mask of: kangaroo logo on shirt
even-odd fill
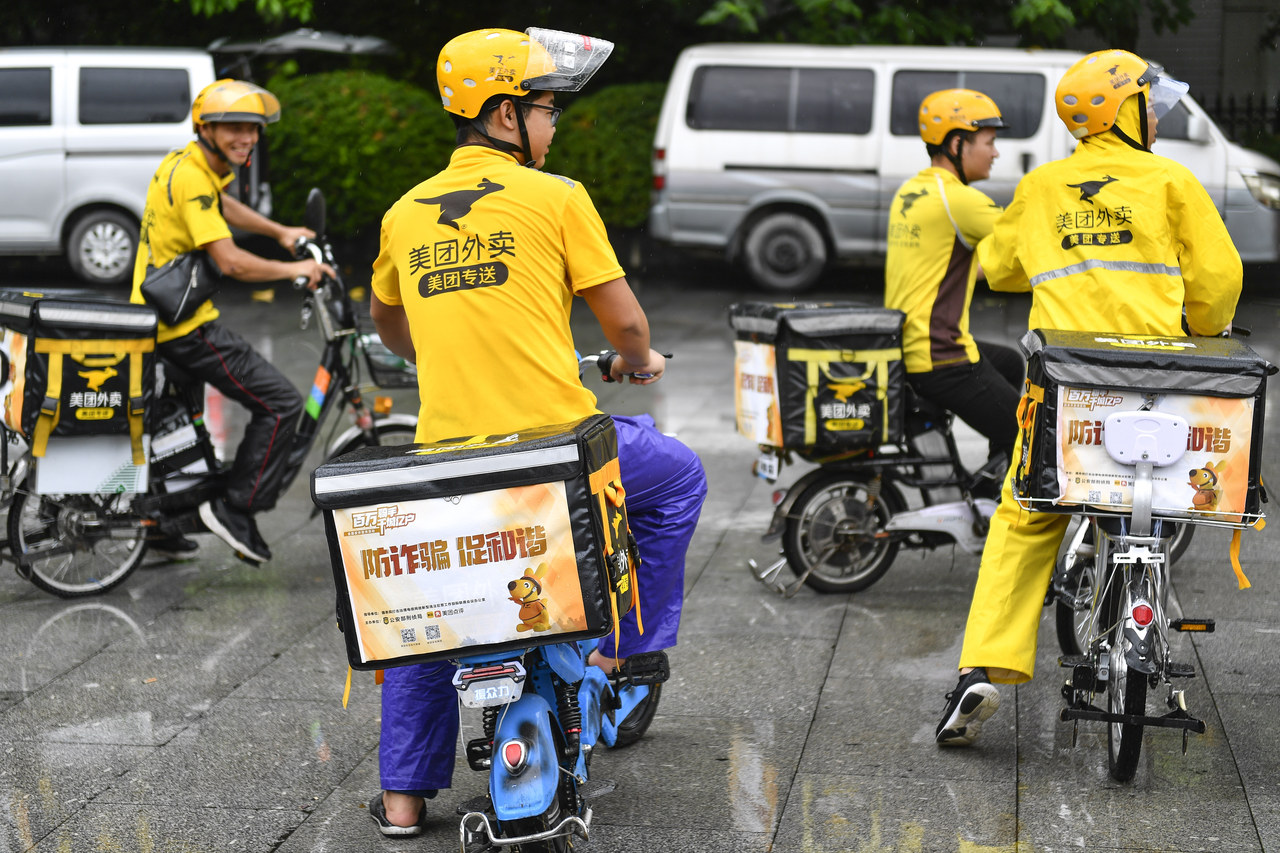
[[[927,190],[923,189],[918,192],[906,193],[900,196],[903,202],[900,214],[905,218],[907,212],[917,200],[929,194]]]
[[[1087,181],[1077,184],[1067,184],[1068,187],[1075,188],[1080,190],[1080,199],[1092,205],[1093,203],[1092,198],[1098,194],[1107,184],[1118,180],[1108,175],[1102,180]]]
[[[189,200],[197,202],[201,205],[201,211],[208,211],[213,205],[216,198],[212,195],[205,194],[196,196]]]
[[[457,220],[467,215],[478,200],[489,194],[503,190],[505,187],[485,178],[477,185],[477,189],[459,190],[431,198],[421,199],[414,199],[415,202],[427,205],[440,205],[441,213],[437,223],[452,227],[456,230],[461,230]]]

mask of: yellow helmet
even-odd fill
[[[448,112],[467,118],[476,118],[486,101],[492,96],[504,94],[519,98],[532,91],[578,91],[603,63],[613,49],[612,42],[577,34],[531,27],[526,33],[502,29],[486,29],[469,32],[452,39],[440,52],[437,63],[437,80],[444,107]]]
[[[998,107],[990,98],[979,92],[968,89],[957,88],[934,92],[925,97],[920,106],[918,121],[920,134],[926,144],[942,146],[948,133],[953,130],[973,131],[984,127],[1001,128],[1009,127],[1002,118]]]
[[[1108,130],[1113,127],[1121,105],[1130,96],[1140,93],[1147,94],[1153,81],[1159,74],[1160,69],[1130,52],[1118,49],[1110,49],[1089,54],[1070,67],[1059,82],[1055,92],[1055,105],[1060,118],[1074,137],[1078,139]]]
[[[218,80],[202,89],[192,104],[192,120],[197,129],[206,123],[229,122],[251,122],[264,125],[278,121],[281,112],[279,101],[272,93],[254,84],[244,81],[226,78]]]

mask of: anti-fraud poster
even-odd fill
[[[1252,398],[1226,398],[1170,394],[1156,396],[1153,410],[1183,416],[1190,428],[1185,455],[1176,464],[1153,468],[1153,509],[1176,513],[1207,513],[1227,519],[1238,517],[1244,510],[1247,492],[1254,406]],[[1140,410],[1146,396],[1137,392],[1058,387],[1058,480],[1062,503],[1128,507],[1132,504],[1134,468],[1113,462],[1103,444],[1104,423],[1109,413]]]
[[[356,627],[361,661],[369,662],[516,640],[533,636],[583,631],[587,626],[563,481],[444,498],[404,501],[333,511]]]
[[[779,415],[780,407],[778,395],[775,346],[768,344],[735,341],[735,408],[739,432],[759,444],[782,446],[782,425]]]

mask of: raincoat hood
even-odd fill
[[[1109,130],[1084,137],[1081,141],[1083,145],[1112,147],[1111,146],[1135,147],[1139,150],[1146,151],[1145,116],[1145,95],[1134,94],[1121,103],[1113,127]]]

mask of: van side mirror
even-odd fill
[[[1203,145],[1211,143],[1211,137],[1208,119],[1204,116],[1192,113],[1188,115],[1187,132],[1187,139],[1192,142]]]

